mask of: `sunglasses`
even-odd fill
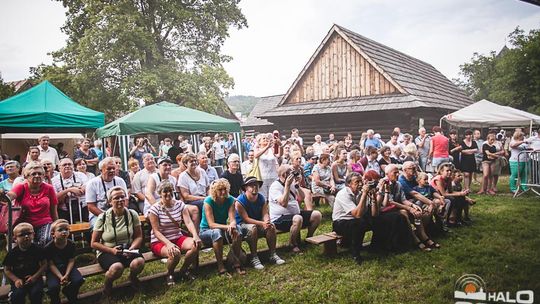
[[[61,233],[69,233],[70,229],[66,227],[61,227],[63,228],[58,228],[57,231]]]

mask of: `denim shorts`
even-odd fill
[[[213,243],[218,241],[219,239],[223,238],[223,243],[226,244],[231,244],[232,242],[232,236],[225,231],[226,230],[218,229],[202,229],[199,234],[200,238],[204,245],[204,246],[211,247]],[[237,230],[240,235],[241,233],[241,228],[238,224],[237,226]]]

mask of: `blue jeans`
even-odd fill
[[[77,301],[77,297],[80,288],[84,282],[84,279],[79,271],[74,267],[69,275],[69,284],[63,288],[62,292],[66,297],[70,303],[74,303]],[[53,272],[47,271],[47,283],[48,289],[47,293],[51,299],[51,303],[55,304],[57,303],[61,303],[59,294],[61,287],[60,282],[57,276],[52,273]],[[60,272],[65,274],[65,267],[59,267]]]
[[[28,295],[30,299],[30,303],[34,304],[35,303],[42,303],[43,295],[43,282],[40,276],[35,283],[26,285],[21,288],[16,288],[14,284],[11,285],[11,290],[12,292],[10,296],[10,302],[16,304],[24,304],[26,295]]]
[[[437,172],[438,170],[439,165],[443,163],[447,163],[451,160],[447,157],[443,158],[435,158],[435,156],[432,160],[432,166],[434,171]]]
[[[199,234],[200,238],[204,245],[210,247],[214,243],[218,241],[222,238],[224,239],[223,243],[226,244],[231,244],[232,242],[232,236],[228,234],[225,230],[219,229],[202,229]],[[237,230],[240,235],[241,233],[241,228],[238,224],[237,226]]]

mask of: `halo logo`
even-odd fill
[[[531,290],[523,290],[517,291],[514,296],[509,291],[490,292],[486,292],[486,284],[480,276],[473,274],[465,274],[456,281],[454,291],[454,297],[456,301],[456,304],[477,304],[498,302],[502,303],[530,304],[534,303],[534,292]]]

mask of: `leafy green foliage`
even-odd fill
[[[462,78],[455,81],[476,100],[485,99],[524,110],[540,114],[540,29],[532,30],[526,35],[523,30],[516,28],[509,36],[509,43],[511,48],[504,47],[499,54],[492,52],[488,55],[474,54],[470,62],[460,66]]]
[[[221,53],[221,47],[227,37],[230,27],[241,28],[248,25],[237,4],[238,0],[222,0],[210,1],[196,0],[182,1],[168,0],[162,1],[150,0],[136,1],[62,0],[63,5],[67,8],[67,21],[62,29],[68,36],[67,45],[52,54],[56,64],[34,68],[34,77],[40,80],[48,79],[76,100],[92,108],[105,112],[110,119],[133,109],[141,103],[150,104],[164,100],[214,113],[228,112],[221,101],[225,96],[222,90],[233,87],[234,83],[221,64],[231,59]]]
[[[249,96],[238,95],[234,96],[231,96],[226,98],[226,102],[229,106],[233,112],[240,112],[246,116],[251,112],[256,104],[260,99],[260,98],[253,96]]]
[[[14,88],[6,83],[5,83],[3,79],[0,74],[0,101],[5,99],[14,95]]]

